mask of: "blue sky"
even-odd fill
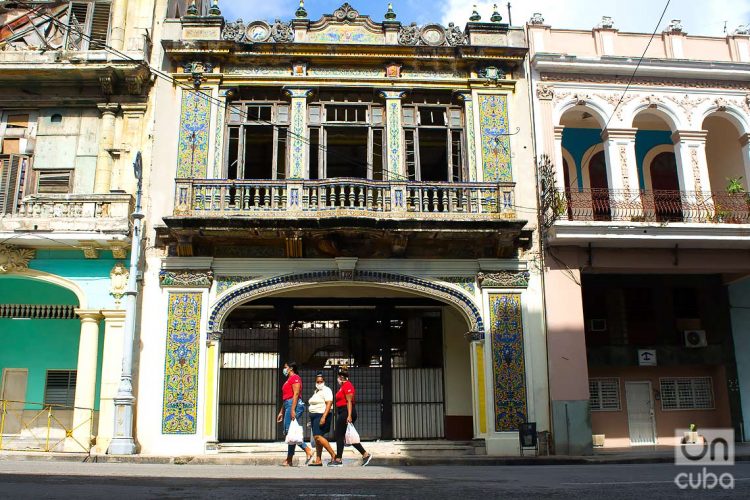
[[[604,14],[613,17],[617,28],[623,31],[652,32],[666,2],[662,0],[514,0],[512,10],[513,24],[522,24],[535,12],[541,12],[552,27],[589,29],[596,25]],[[686,31],[690,34],[722,36],[725,22],[729,31],[750,22],[750,0],[672,0],[663,23],[662,28],[672,19],[681,19]],[[451,21],[462,24],[467,20],[475,3],[484,20],[488,20],[492,12],[493,0],[393,0],[393,4],[399,20],[405,23],[416,22],[420,24],[435,22],[446,24]],[[292,19],[299,0],[219,0],[224,16],[229,20],[242,18],[245,22],[259,19]],[[362,13],[380,22],[387,9],[387,1],[373,0],[352,0],[351,4]],[[305,0],[310,19],[316,20],[323,14],[332,12],[342,4],[343,0]],[[507,22],[507,0],[498,2],[500,12]]]

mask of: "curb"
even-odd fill
[[[397,467],[404,466],[534,466],[567,465],[650,464],[674,463],[673,456],[641,457],[607,457],[585,456],[570,457],[566,456],[530,457],[418,457],[393,456],[376,456],[372,465]],[[212,455],[180,456],[173,457],[165,456],[130,455],[122,456],[112,455],[56,454],[52,455],[40,453],[10,454],[0,453],[0,462],[16,461],[21,462],[46,462],[132,464],[189,465],[230,465],[261,466],[278,465],[283,458],[281,453],[277,456],[255,456],[248,454],[241,456]],[[750,462],[750,455],[736,456],[735,462]],[[301,459],[297,459],[297,466],[303,466]],[[358,461],[358,459],[344,459],[348,461]]]

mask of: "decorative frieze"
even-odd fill
[[[489,273],[477,273],[477,281],[482,288],[527,288],[530,276],[529,271],[499,271],[501,272]]]
[[[221,275],[216,277],[215,281],[217,285],[216,290],[217,294],[220,294],[240,283],[253,281],[259,277],[255,276],[230,275]]]
[[[649,86],[695,88],[712,89],[724,89],[746,91],[750,90],[750,84],[745,81],[729,81],[690,79],[681,79],[650,77],[635,77],[632,82],[632,86]],[[629,76],[581,74],[573,73],[568,74],[564,73],[542,73],[539,78],[543,81],[567,82],[579,84],[587,83],[606,84],[618,84],[627,85],[630,80]]]
[[[191,270],[175,271],[161,270],[159,273],[159,282],[161,287],[186,287],[207,288],[211,286],[214,278],[213,271],[199,271]]]
[[[195,434],[197,430],[198,396],[201,310],[202,292],[186,292],[184,293],[169,293],[168,298],[167,324],[162,424],[162,434]]]
[[[538,84],[536,90],[537,97],[541,100],[552,100],[555,96],[554,88],[550,85],[542,84]]]
[[[526,374],[524,352],[524,337],[520,294],[489,294],[490,317],[491,353],[492,358],[495,432],[517,431],[520,424],[527,421],[527,412]]]
[[[13,246],[0,244],[0,274],[11,272],[20,272],[28,270],[30,261],[35,258],[35,250],[33,249],[21,248]]]

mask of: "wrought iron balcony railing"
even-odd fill
[[[670,222],[750,224],[750,197],[745,193],[678,191],[655,190],[634,192],[622,190],[592,189],[579,190],[571,189],[557,191],[553,206],[557,220],[582,221]]]
[[[313,217],[368,216],[378,218],[485,219],[514,219],[514,183],[447,183],[374,181],[348,178],[344,179],[267,181],[261,180],[248,180],[176,179],[176,191],[175,216],[207,217],[238,216],[275,218],[282,217]]]

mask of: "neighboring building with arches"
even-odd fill
[[[274,441],[282,437],[274,419],[279,407],[280,367],[292,358],[302,367],[304,400],[310,395],[316,369],[325,371],[332,386],[338,365],[349,364],[357,390],[360,434],[366,439],[446,440],[484,455],[519,455],[518,428],[533,421],[539,432],[549,432],[546,363],[542,316],[541,276],[534,264],[536,201],[527,81],[523,64],[527,49],[523,29],[500,23],[470,23],[464,28],[431,24],[421,26],[364,16],[348,3],[316,21],[307,19],[303,7],[291,21],[226,22],[217,14],[166,19],[164,67],[178,83],[156,82],[155,93],[163,107],[155,126],[154,162],[162,166],[163,182],[151,186],[148,225],[157,229],[149,238],[140,333],[137,439],[143,453],[192,454],[225,450],[238,442]]]
[[[688,36],[679,21],[672,21],[652,42],[635,75],[636,67],[651,34],[622,33],[606,17],[592,30],[562,30],[546,25],[539,14],[526,25],[529,41],[538,154],[551,158],[543,172],[546,193],[545,282],[552,429],[557,448],[588,453],[592,445],[614,447],[679,443],[674,430],[693,422],[700,427],[735,427],[738,440],[750,425],[750,342],[747,317],[740,304],[747,304],[750,207],[748,200],[750,100],[750,38],[745,28],[722,38]]]

